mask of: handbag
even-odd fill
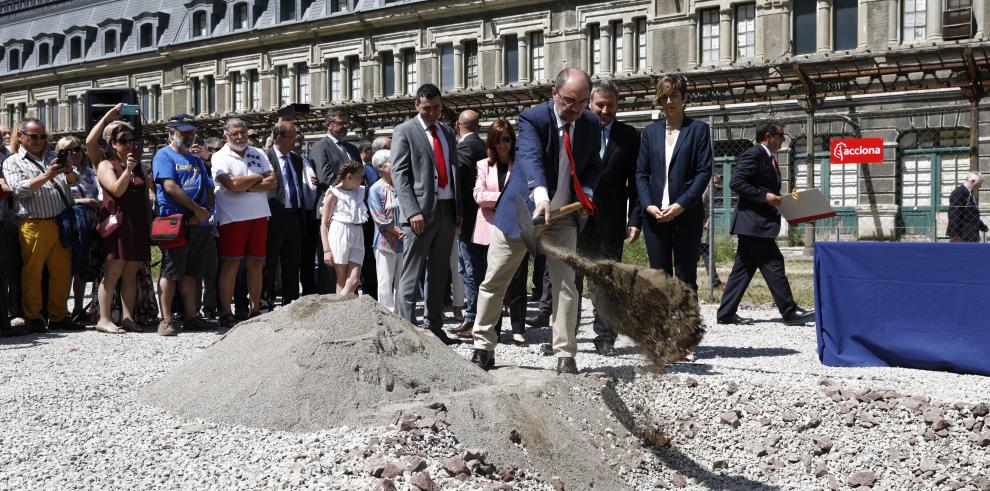
[[[101,237],[105,239],[114,234],[120,225],[120,219],[116,213],[112,213],[107,215],[104,219],[99,222],[96,227],[96,231],[99,235]]]
[[[154,218],[151,229],[151,240],[156,241],[162,249],[168,249],[182,247],[187,244],[187,239],[185,217],[181,214],[174,214]]]

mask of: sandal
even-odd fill
[[[114,334],[122,334],[126,332],[114,324],[110,324],[114,327],[107,327],[98,323],[95,327],[95,331],[96,330],[103,333]]]
[[[124,330],[132,332],[139,333],[145,332],[145,328],[134,321],[130,319],[125,319],[121,322],[121,326]]]

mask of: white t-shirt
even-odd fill
[[[215,191],[216,215],[220,225],[240,221],[250,220],[270,216],[270,209],[268,204],[266,192],[235,192],[228,190],[221,185],[217,178],[223,175],[238,177],[263,174],[273,170],[267,157],[254,147],[247,146],[244,157],[238,155],[230,149],[228,145],[224,145],[221,149],[212,156],[212,173],[216,184]]]

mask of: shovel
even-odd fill
[[[700,309],[696,293],[684,283],[667,275],[663,271],[609,260],[592,260],[553,246],[544,246],[537,236],[537,226],[543,227],[544,216],[532,218],[522,195],[517,195],[516,199],[520,236],[531,254],[545,254],[563,262],[582,274],[595,286],[597,298],[596,309],[615,331],[633,339],[659,372],[663,373],[665,365],[682,360],[700,343],[704,334],[701,324]],[[581,209],[581,203],[573,203],[551,213],[550,222]]]

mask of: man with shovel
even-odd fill
[[[502,298],[514,273],[525,256],[527,248],[521,237],[517,209],[523,201],[534,217],[541,217],[546,224],[541,233],[541,243],[571,252],[576,249],[578,226],[577,215],[559,212],[568,205],[578,201],[581,213],[594,213],[591,195],[602,173],[602,162],[599,154],[600,126],[597,116],[587,109],[592,84],[586,72],[576,68],[566,68],[557,75],[552,91],[552,100],[528,109],[519,115],[517,148],[515,164],[496,207],[495,224],[488,255],[488,271],[479,289],[476,320],[473,333],[475,350],[471,361],[486,371],[494,367],[494,349],[497,342],[495,327],[502,311]],[[554,303],[552,325],[554,351],[558,359],[557,373],[576,374],[576,334],[573,329],[578,315],[578,296],[574,281],[574,271],[559,260],[547,257]]]

